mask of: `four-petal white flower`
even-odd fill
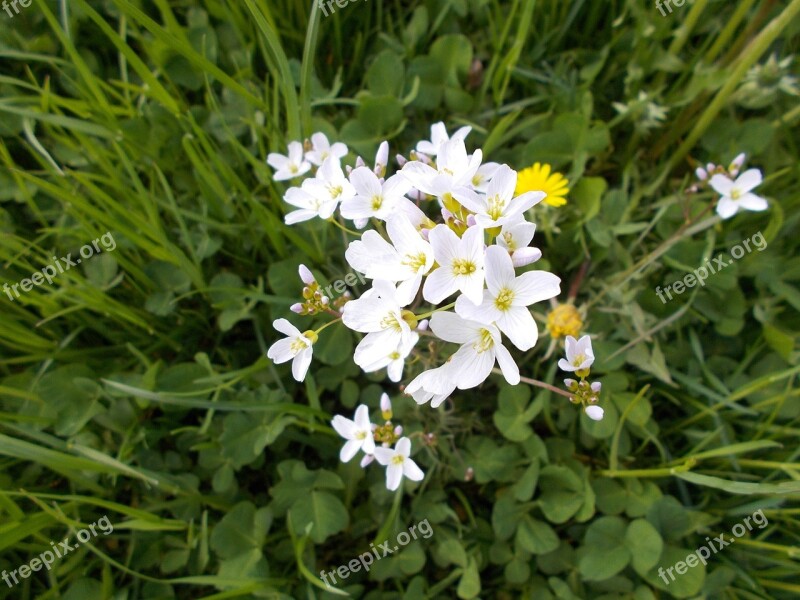
[[[348,154],[348,149],[345,144],[338,142],[331,145],[328,139],[322,132],[311,135],[312,150],[308,151],[305,156],[307,160],[315,165],[320,166],[328,157],[333,156],[339,159],[343,158]]]
[[[475,219],[478,225],[485,228],[498,227],[517,220],[524,212],[543,200],[547,195],[543,192],[527,192],[519,196],[514,197],[518,174],[507,165],[502,165],[497,169],[487,187],[485,194],[480,194],[466,187],[461,187],[453,192],[454,197],[464,206],[475,214]]]
[[[482,301],[478,306],[465,296],[458,297],[455,309],[458,314],[465,318],[488,324],[495,324],[517,348],[524,351],[528,350],[536,344],[538,337],[538,328],[527,306],[531,304],[555,297],[560,293],[560,278],[546,271],[531,271],[516,277],[511,257],[506,250],[498,246],[490,246],[486,251],[485,262],[486,282],[488,289],[484,290]]]
[[[735,181],[723,174],[715,174],[709,181],[711,187],[721,195],[715,210],[723,220],[734,216],[739,210],[744,209],[754,211],[764,211],[768,206],[767,200],[752,193],[753,189],[760,185],[762,181],[762,175],[759,169],[749,169],[737,177]]]
[[[443,122],[439,122],[431,125],[431,141],[425,140],[418,142],[416,149],[417,151],[428,156],[436,156],[439,152],[442,145],[452,139],[459,139],[463,141],[470,132],[472,128],[468,126],[462,127],[455,132],[452,137],[448,135],[446,128]]]
[[[303,175],[311,169],[311,163],[305,160],[302,143],[295,141],[288,144],[288,156],[277,153],[270,153],[267,158],[267,163],[276,170],[273,179],[277,181],[282,181],[291,179]]]
[[[590,337],[586,335],[577,340],[572,336],[567,336],[565,341],[566,359],[560,359],[558,365],[563,371],[573,372],[588,369],[593,363],[595,358],[594,356]]]
[[[391,491],[397,490],[404,476],[413,481],[421,481],[424,477],[424,473],[413,460],[409,458],[411,449],[411,442],[409,438],[403,437],[396,444],[394,449],[378,447],[374,449],[374,455],[377,461],[382,465],[387,466],[386,477],[386,482],[387,488]]]
[[[340,460],[345,463],[349,462],[359,450],[363,450],[366,454],[373,454],[376,449],[370,420],[368,406],[361,404],[356,410],[353,421],[339,415],[333,416],[332,425],[338,434],[347,440],[340,452]]]
[[[316,337],[314,332],[301,332],[286,319],[281,318],[273,321],[273,327],[288,337],[276,341],[268,350],[267,356],[277,364],[292,361],[292,373],[295,381],[303,381],[310,365],[313,351],[312,346]]]
[[[455,292],[459,290],[476,304],[481,303],[484,280],[484,253],[483,230],[476,226],[470,227],[460,239],[447,225],[440,224],[429,232],[429,240],[439,267],[427,276],[423,289],[423,296],[426,301],[437,304]]]

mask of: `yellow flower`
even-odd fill
[[[547,194],[543,202],[554,207],[558,207],[568,203],[565,197],[569,192],[568,181],[561,173],[551,172],[550,164],[537,163],[519,172],[515,193],[517,195],[531,191],[541,191]]]
[[[583,324],[579,311],[571,304],[560,304],[548,314],[547,321],[547,328],[552,338],[565,337],[569,335],[577,338],[581,331]]]

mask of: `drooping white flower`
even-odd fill
[[[423,288],[423,295],[426,301],[437,304],[455,292],[459,290],[477,304],[481,302],[484,282],[484,253],[483,230],[477,226],[470,227],[460,239],[447,225],[440,224],[429,232],[429,239],[435,258],[439,265],[426,279]]]
[[[373,230],[366,231],[360,240],[351,242],[345,253],[345,257],[349,265],[369,278],[400,282],[397,291],[397,298],[401,306],[405,306],[413,300],[419,289],[423,276],[429,272],[434,262],[434,251],[430,244],[424,239],[404,214],[398,213],[389,218],[386,225],[387,233],[392,243],[387,242],[380,234]]]
[[[386,340],[387,334],[368,334],[358,345],[354,353],[354,362],[361,367],[364,372],[369,373],[386,368],[389,379],[394,382],[399,382],[402,378],[405,361],[419,340],[419,334],[411,332],[406,335],[401,335],[396,347],[388,352],[386,350],[388,342]]]
[[[397,490],[404,476],[413,481],[421,481],[424,477],[424,473],[413,460],[409,458],[411,449],[411,440],[407,437],[402,437],[396,444],[394,449],[379,447],[375,448],[374,455],[377,461],[382,465],[387,466],[386,479],[387,488],[391,491]]]
[[[358,167],[350,173],[350,180],[356,193],[353,197],[343,201],[340,210],[342,216],[348,219],[357,220],[365,220],[371,218],[385,220],[397,209],[398,205],[405,202],[411,204],[405,196],[411,189],[411,185],[407,178],[396,174],[382,182],[372,170],[366,167]]]
[[[358,299],[346,303],[342,310],[342,321],[348,328],[367,334],[359,343],[355,350],[354,360],[365,372],[368,368],[373,371],[386,366],[396,359],[393,354],[398,352],[404,360],[403,352],[407,355],[418,339],[418,334],[414,333],[403,317],[402,308],[397,298],[397,290],[391,282],[380,280],[374,280],[372,288]],[[398,373],[395,368],[392,373],[394,377]],[[402,372],[402,361],[399,368]]]
[[[512,385],[518,384],[520,380],[518,367],[507,349],[502,343],[500,332],[496,326],[462,318],[459,314],[448,312],[437,312],[431,317],[430,328],[437,337],[449,342],[461,344],[460,348],[448,359],[446,377],[455,383],[457,388],[462,390],[475,387],[484,381],[489,375],[496,361],[507,382]]]
[[[362,404],[358,406],[355,412],[354,421],[339,415],[333,416],[332,425],[338,434],[347,440],[340,452],[340,460],[345,463],[349,462],[360,449],[369,455],[375,452],[375,444],[370,420],[368,407]]]
[[[502,228],[500,233],[496,238],[497,245],[506,249],[511,256],[514,267],[522,267],[537,261],[541,258],[542,252],[538,248],[530,247],[532,241],[535,233],[536,225],[526,221],[521,216],[515,221],[507,222]]]
[[[436,408],[449,397],[456,388],[456,384],[449,375],[449,363],[446,363],[439,367],[422,372],[409,383],[405,388],[404,393],[413,397],[417,404],[423,404],[430,401],[433,408]]]
[[[315,165],[320,166],[328,157],[333,156],[339,159],[343,158],[348,154],[348,149],[345,144],[338,142],[331,145],[328,139],[322,132],[311,135],[312,150],[306,152],[305,156],[307,160]]]
[[[710,180],[711,187],[721,195],[715,210],[723,220],[734,216],[739,210],[744,209],[754,211],[764,211],[768,206],[767,200],[750,192],[762,183],[762,175],[759,169],[749,169],[737,177],[735,181],[722,174],[715,174]]]
[[[584,411],[589,418],[595,421],[599,421],[603,419],[604,414],[604,410],[600,406],[594,405],[589,405],[584,408]]]
[[[277,181],[288,180],[303,175],[311,169],[311,165],[308,161],[304,159],[303,146],[300,142],[295,141],[288,144],[288,156],[282,155],[278,153],[270,153],[267,158],[267,162],[272,168],[276,169],[273,179]]]
[[[729,173],[734,177],[736,177],[744,163],[746,157],[746,153],[740,153],[732,160],[728,168]]]
[[[485,261],[485,269],[487,289],[483,291],[482,301],[478,306],[465,296],[461,296],[457,301],[455,310],[462,317],[483,323],[496,325],[518,349],[525,351],[536,345],[538,337],[538,328],[527,306],[531,304],[552,298],[560,294],[560,278],[546,271],[530,271],[517,277],[511,259],[506,250],[498,246],[491,246],[486,250]]]
[[[566,353],[566,359],[560,359],[558,365],[563,371],[573,372],[588,369],[593,363],[595,358],[593,352],[590,336],[586,335],[577,340],[572,336],[567,336],[565,341]]]
[[[439,122],[431,125],[431,141],[425,140],[418,142],[416,148],[417,152],[423,153],[428,156],[436,156],[439,152],[442,145],[452,139],[459,139],[463,141],[470,132],[472,128],[468,126],[463,127],[459,129],[450,137],[443,122]]]
[[[292,359],[292,373],[295,380],[299,382],[304,380],[312,359],[312,346],[316,339],[316,335],[312,330],[302,333],[287,320],[282,318],[273,321],[273,327],[288,337],[277,341],[268,349],[267,356],[277,364],[281,364]]]
[[[435,168],[421,161],[411,161],[406,163],[400,172],[402,176],[406,177],[416,189],[424,193],[439,197],[446,203],[460,188],[470,185],[472,179],[479,169],[482,158],[482,152],[478,149],[471,157],[467,153],[463,139],[452,139],[443,144],[438,155]]]
[[[337,202],[332,200],[326,200],[317,195],[311,193],[307,190],[310,180],[305,180],[302,187],[293,187],[288,190],[284,196],[284,201],[298,209],[287,213],[284,218],[286,224],[290,225],[316,218],[327,219],[332,216],[337,206]]]
[[[476,223],[485,228],[498,227],[510,222],[515,222],[527,210],[547,197],[545,192],[533,191],[514,197],[517,180],[517,172],[506,165],[502,165],[497,170],[488,185],[485,194],[480,194],[463,187],[453,192],[454,197],[464,206],[475,214]]]
[[[345,176],[338,157],[334,156],[329,156],[318,169],[314,178],[305,180],[302,185],[302,189],[318,199],[327,206],[332,203],[334,211],[338,203],[355,196],[356,192],[352,185]]]

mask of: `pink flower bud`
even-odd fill
[[[366,164],[364,160],[359,156],[358,156],[355,162],[355,168],[357,168],[366,166]]]
[[[399,437],[400,436],[401,436],[403,432],[403,428],[401,425],[397,425],[394,429],[394,435]]]
[[[712,163],[707,163],[706,167],[706,171],[709,173],[713,172],[716,168],[716,166]]]
[[[470,213],[467,217],[466,223],[468,227],[472,227],[476,225],[478,223],[477,222],[474,215]]]
[[[419,320],[417,327],[417,331],[427,331],[429,325],[429,321],[428,319],[424,319],[420,321]]]
[[[395,158],[399,166],[402,168],[408,161],[406,158],[399,154],[397,154]]]
[[[309,269],[304,265],[300,264],[298,269],[300,277],[304,284],[309,285],[313,284],[315,282],[315,278]]]
[[[738,171],[743,165],[746,158],[745,153],[741,153],[735,157],[731,163],[729,168],[732,170],[734,169]]]
[[[699,180],[704,181],[708,178],[708,174],[706,170],[701,167],[698,167],[695,172],[696,175]]]
[[[593,382],[591,385],[591,390],[595,393],[599,393],[601,390],[602,384],[599,382]]]
[[[303,305],[300,303],[295,303],[290,306],[290,310],[295,313],[300,315],[303,311]]]
[[[577,387],[577,381],[573,379],[567,378],[568,379],[564,379],[564,383],[567,388],[570,389]]]

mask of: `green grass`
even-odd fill
[[[460,0],[353,2],[327,18],[307,2],[232,0],[61,2],[37,0],[12,19],[0,11],[0,278],[11,285],[110,231],[118,246],[12,301],[1,292],[0,345],[0,571],[16,568],[105,514],[116,529],[11,589],[0,582],[0,598],[327,598],[316,573],[345,563],[414,523],[429,518],[435,534],[339,585],[355,597],[620,598],[792,598],[797,596],[800,478],[797,332],[800,328],[798,99],[766,77],[747,84],[755,66],[797,54],[800,2],[695,0],[664,17],[646,1]],[[343,232],[320,221],[285,227],[284,184],[272,181],[265,155],[321,129],[370,161],[380,140],[389,139],[392,155],[407,152],[437,120],[474,126],[467,145],[518,170],[541,160],[568,176],[572,190],[567,207],[534,212],[543,265],[573,290],[595,344],[608,418],[590,425],[562,398],[534,388],[507,388],[498,377],[456,397],[453,411],[418,407],[378,374],[366,376],[351,362],[353,336],[334,327],[322,333],[309,380],[301,385],[265,358],[274,318],[286,316],[299,291],[295,267],[302,261],[330,282],[346,273]],[[330,415],[349,414],[359,401],[375,406],[381,388],[393,394],[397,417],[411,434],[434,433],[436,440],[414,456],[427,474],[419,488],[391,496],[378,473],[340,464]],[[769,211],[707,220],[712,193],[684,194],[697,164],[726,163],[741,150],[764,174]],[[712,558],[701,581],[696,568],[666,588],[649,567],[649,555],[666,567],[760,508],[770,520]],[[761,230],[768,245],[664,305],[654,291]],[[523,376],[561,383],[545,338],[531,355],[519,356]],[[648,121],[637,101],[640,92],[667,111],[663,121]],[[625,566],[607,579],[597,574],[626,558]],[[782,76],[799,76],[795,60]]]

